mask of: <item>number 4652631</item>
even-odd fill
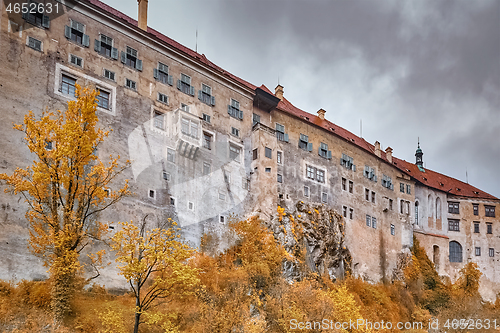
[[[27,14],[38,14],[36,13],[45,14],[51,14],[54,10],[55,14],[59,12],[59,5],[57,2],[54,6],[52,3],[45,3],[47,4],[42,3],[36,4],[38,3],[9,3],[6,9],[7,13],[11,13],[20,14],[18,13]]]

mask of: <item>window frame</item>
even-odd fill
[[[460,232],[460,220],[456,219],[448,219],[448,231],[455,231]]]
[[[496,216],[495,206],[488,205],[484,205],[485,209],[485,217],[491,217],[495,218]]]
[[[480,233],[480,223],[476,221],[474,221],[473,224],[473,233]]]
[[[449,262],[455,262],[459,263],[463,262],[463,248],[461,244],[459,242],[455,241],[450,241],[449,244]],[[454,248],[452,249],[452,243]]]
[[[232,98],[230,98],[230,104],[228,104],[228,113],[230,116],[231,117],[241,120],[243,120],[243,113],[240,108],[240,102]]]
[[[448,213],[451,214],[460,214],[460,207],[459,202],[450,202],[449,200],[448,205]]]
[[[230,141],[229,144],[229,150],[228,148],[229,154],[229,159],[234,161],[238,163],[241,163],[242,159],[243,148],[242,146]],[[235,152],[233,150],[239,150],[237,155],[234,155]]]

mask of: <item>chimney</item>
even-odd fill
[[[145,31],[147,31],[147,20],[148,4],[148,0],[138,0],[139,11],[138,16],[138,24],[139,28]]]
[[[284,87],[278,84],[275,89],[275,96],[279,98],[281,100],[283,99],[284,89]]]
[[[326,111],[323,109],[321,109],[317,111],[318,117],[323,120],[325,119],[325,115]]]
[[[392,155],[393,149],[391,147],[387,147],[385,151],[386,153],[386,157],[388,161],[392,164]]]
[[[380,144],[377,140],[375,143],[375,154],[377,157],[381,157],[381,153]]]

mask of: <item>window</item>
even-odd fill
[[[269,168],[265,168],[265,172],[268,173],[272,172],[271,171],[271,168],[267,167]]]
[[[226,223],[226,217],[222,215],[220,215],[219,218],[219,223],[224,224]]]
[[[323,203],[327,203],[328,199],[328,194],[324,192],[322,192],[322,201]]]
[[[419,218],[419,202],[417,202],[419,201],[415,202],[415,222],[418,226]]]
[[[189,202],[188,200],[188,210],[193,211],[194,211],[194,204],[193,202]]]
[[[167,148],[167,161],[174,163],[175,163],[175,151],[173,149]]]
[[[406,201],[406,214],[409,215],[410,215],[410,202],[408,201]]]
[[[462,262],[462,247],[459,243],[455,241],[451,241],[449,244],[449,261],[452,262]]]
[[[240,160],[241,148],[234,145],[230,144],[229,151],[230,149],[230,159],[235,161],[240,162]]]
[[[280,183],[282,183],[282,175],[281,174],[277,174],[277,181]]]
[[[53,149],[53,142],[50,141],[46,141],[45,149],[48,151],[54,150]]]
[[[474,222],[474,233],[479,233],[480,231],[480,226],[479,222]]]
[[[209,163],[205,162],[203,164],[203,175],[207,175],[210,174],[211,166]]]
[[[265,157],[271,159],[272,159],[272,149],[268,148],[269,147],[265,147]]]
[[[238,137],[239,137],[239,129],[232,127],[231,132],[232,135]]]
[[[400,192],[404,193],[405,191],[405,184],[404,183],[400,183]]]
[[[210,123],[210,118],[212,118],[208,115],[204,113],[202,114],[203,120],[204,121],[208,123]]]
[[[110,93],[101,89],[97,88],[97,90],[99,93],[100,94],[96,97],[98,106],[104,109],[109,109],[109,107]]]
[[[114,81],[115,81],[115,72],[109,71],[111,70],[104,69],[104,72],[103,76],[108,79]]]
[[[371,227],[371,217],[370,215],[366,215],[366,225],[369,227]]]
[[[150,197],[148,198],[153,198],[154,200],[155,196],[155,191],[153,190],[149,190],[148,196]]]
[[[30,36],[28,38],[28,46],[33,49],[37,51],[42,51],[42,43],[41,41]]]
[[[225,201],[225,197],[226,197],[224,193],[220,192],[219,193],[218,197],[220,201],[221,200]]]
[[[70,63],[76,66],[81,67],[82,67],[83,62],[82,58],[79,57],[74,55],[70,54]]]
[[[309,165],[306,165],[306,176],[308,179],[317,180],[318,182],[325,183],[325,171]]]
[[[393,199],[389,199],[389,210],[393,210]]]
[[[279,141],[287,142],[289,141],[288,136],[288,134],[285,134],[285,126],[278,123],[276,123],[276,136]]]
[[[318,147],[318,152],[319,156],[323,157],[324,158],[331,159],[332,157],[331,151],[328,150],[328,145],[322,142],[321,141],[319,148]]]
[[[349,193],[353,193],[353,181],[349,181]]]
[[[158,92],[158,101],[164,104],[168,105],[168,96],[162,93]]]
[[[309,143],[308,140],[308,136],[303,134],[300,134],[300,136],[298,146],[300,148],[307,151],[312,151],[312,143]]]
[[[487,234],[492,234],[492,223],[486,223],[487,229]]]
[[[451,219],[449,219],[448,222],[448,230],[451,231],[460,231],[460,227],[459,220]]]
[[[31,0],[28,3],[28,10],[25,14],[21,9],[23,19],[30,24],[48,29],[50,26],[50,21],[49,16],[44,15],[43,7],[40,7],[39,4]]]
[[[391,235],[393,235],[394,237],[395,233],[395,225],[393,224],[392,223],[390,227],[391,229]]]
[[[208,105],[213,106],[215,105],[215,97],[213,96],[212,95],[211,87],[207,85],[203,84],[202,85],[202,89],[198,91],[198,99],[204,103]]]
[[[455,202],[448,202],[448,212],[454,214],[459,214],[459,203]]]
[[[340,164],[346,168],[351,170],[356,171],[356,167],[353,163],[353,158],[343,153],[340,162]]]
[[[75,97],[76,87],[75,88],[76,81],[77,80],[73,78],[63,74],[62,77],[61,92],[64,94],[71,95],[69,96]]]
[[[475,247],[475,256],[481,256],[481,248],[479,247]]]
[[[156,80],[164,84],[172,85],[173,83],[173,77],[169,74],[169,70],[168,66],[160,62],[159,62],[157,68],[153,69],[153,75]]]
[[[342,190],[344,190],[345,192],[346,188],[346,182],[347,182],[345,178],[342,178],[342,183],[341,181],[342,185]]]
[[[184,118],[182,118],[181,121],[181,132],[185,135],[190,136],[194,138],[198,138],[198,123],[195,121]]]
[[[365,177],[372,181],[377,182],[377,175],[376,177],[374,168],[370,167],[365,165],[364,174]]]
[[[393,190],[393,187],[392,178],[384,174],[383,177],[382,182],[382,186],[388,189]],[[404,183],[403,186],[403,191],[402,191],[404,194]]]
[[[342,208],[342,216],[346,218],[347,216],[347,208],[348,207],[344,206]]]
[[[240,106],[239,102],[233,99],[232,98],[229,106],[228,104],[228,114],[232,117],[242,120],[243,118],[243,113],[244,112],[240,111]]]
[[[127,45],[125,53],[123,50],[121,53],[121,62],[127,66],[136,69],[140,71],[142,71],[142,60],[138,60],[138,54],[137,50],[134,49],[128,46]]]
[[[253,113],[252,119],[253,123],[252,124],[254,125],[258,123],[260,123],[260,115]]]
[[[305,197],[309,197],[309,187],[305,186],[304,187],[304,195]]]
[[[203,147],[209,149],[211,149],[212,135],[206,132],[203,132]]]
[[[73,20],[71,20],[71,22],[70,26],[65,26],[65,37],[70,40],[80,45],[87,47],[89,47],[90,41],[90,40],[89,36],[84,34],[85,30],[85,26],[83,24]]]
[[[411,185],[407,184],[406,187],[406,192],[407,194],[411,194]]]
[[[194,96],[194,88],[191,84],[191,77],[187,75],[181,73],[181,77],[177,82],[177,89],[188,95]]]
[[[488,217],[495,217],[495,207],[493,206],[486,206],[485,204],[485,216]]]
[[[164,130],[164,114],[158,111],[154,111],[153,117],[154,123],[153,121],[154,127],[159,129]]]
[[[494,257],[495,252],[494,249],[495,248],[489,248],[489,257]]]
[[[182,103],[181,104],[181,110],[185,112],[189,113],[190,111],[189,105]]]
[[[372,217],[372,228],[376,229],[377,227],[377,219],[374,217]]]
[[[400,203],[400,213],[403,214],[404,212],[404,200],[401,200]]]
[[[169,181],[170,181],[170,174],[164,171],[163,170],[162,175],[163,179]]]
[[[258,157],[258,148],[255,148],[254,150],[253,148],[252,155],[253,160],[256,160]]]
[[[281,151],[277,151],[277,162],[278,164],[282,164],[282,153]]]
[[[478,209],[478,204],[473,204],[473,214],[476,216],[480,215],[479,214]]]
[[[171,205],[175,206],[176,200],[174,197],[170,197],[170,205]]]
[[[250,190],[250,179],[246,178],[242,178],[242,188],[248,190]]]
[[[94,47],[95,51],[104,56],[109,57],[113,59],[118,59],[118,49],[113,47],[113,39],[101,33],[99,41],[97,38],[94,42]]]
[[[127,78],[126,81],[126,82],[125,86],[130,89],[135,90],[137,90],[137,86],[136,82]]]
[[[368,201],[370,200],[369,196],[370,192],[368,188],[367,190],[365,187],[365,200]]]
[[[353,208],[350,208],[349,213],[349,217],[352,221],[353,217]]]
[[[228,183],[230,183],[231,179],[231,173],[227,171],[225,171],[224,174],[224,181]]]
[[[375,192],[372,191],[371,194],[371,202],[374,203],[375,203],[375,199],[376,195]]]

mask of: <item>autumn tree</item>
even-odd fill
[[[168,316],[169,315],[151,311],[153,307],[172,300],[172,296],[179,298],[193,293],[194,288],[198,283],[197,270],[187,264],[188,259],[192,257],[194,250],[181,241],[176,223],[169,219],[159,227],[148,230],[145,216],[139,227],[131,223],[121,223],[122,228],[113,236],[111,245],[116,255],[116,261],[121,264],[117,267],[130,285],[136,300],[134,333],[138,332],[139,325],[144,322],[159,324],[166,330],[170,331],[174,326]],[[146,320],[140,319],[143,314]]]
[[[112,158],[105,164],[94,154],[109,132],[98,127],[98,119],[96,111],[96,98],[99,93],[90,88],[83,89],[77,85],[76,90],[76,100],[68,102],[67,111],[44,111],[38,121],[32,111],[27,114],[22,125],[15,125],[14,128],[25,133],[25,142],[30,151],[36,158],[32,165],[24,169],[17,168],[12,175],[1,174],[0,179],[5,180],[8,185],[6,192],[23,195],[29,206],[26,216],[30,226],[29,248],[34,254],[43,258],[45,264],[49,269],[52,286],[52,307],[55,321],[61,322],[70,309],[70,301],[76,275],[80,268],[79,253],[94,240],[100,239],[107,227],[97,220],[98,214],[115,203],[128,193],[128,183],[119,189],[113,189],[111,183],[128,165],[128,161],[120,165],[117,158]],[[98,261],[103,253],[99,252],[93,259]]]

